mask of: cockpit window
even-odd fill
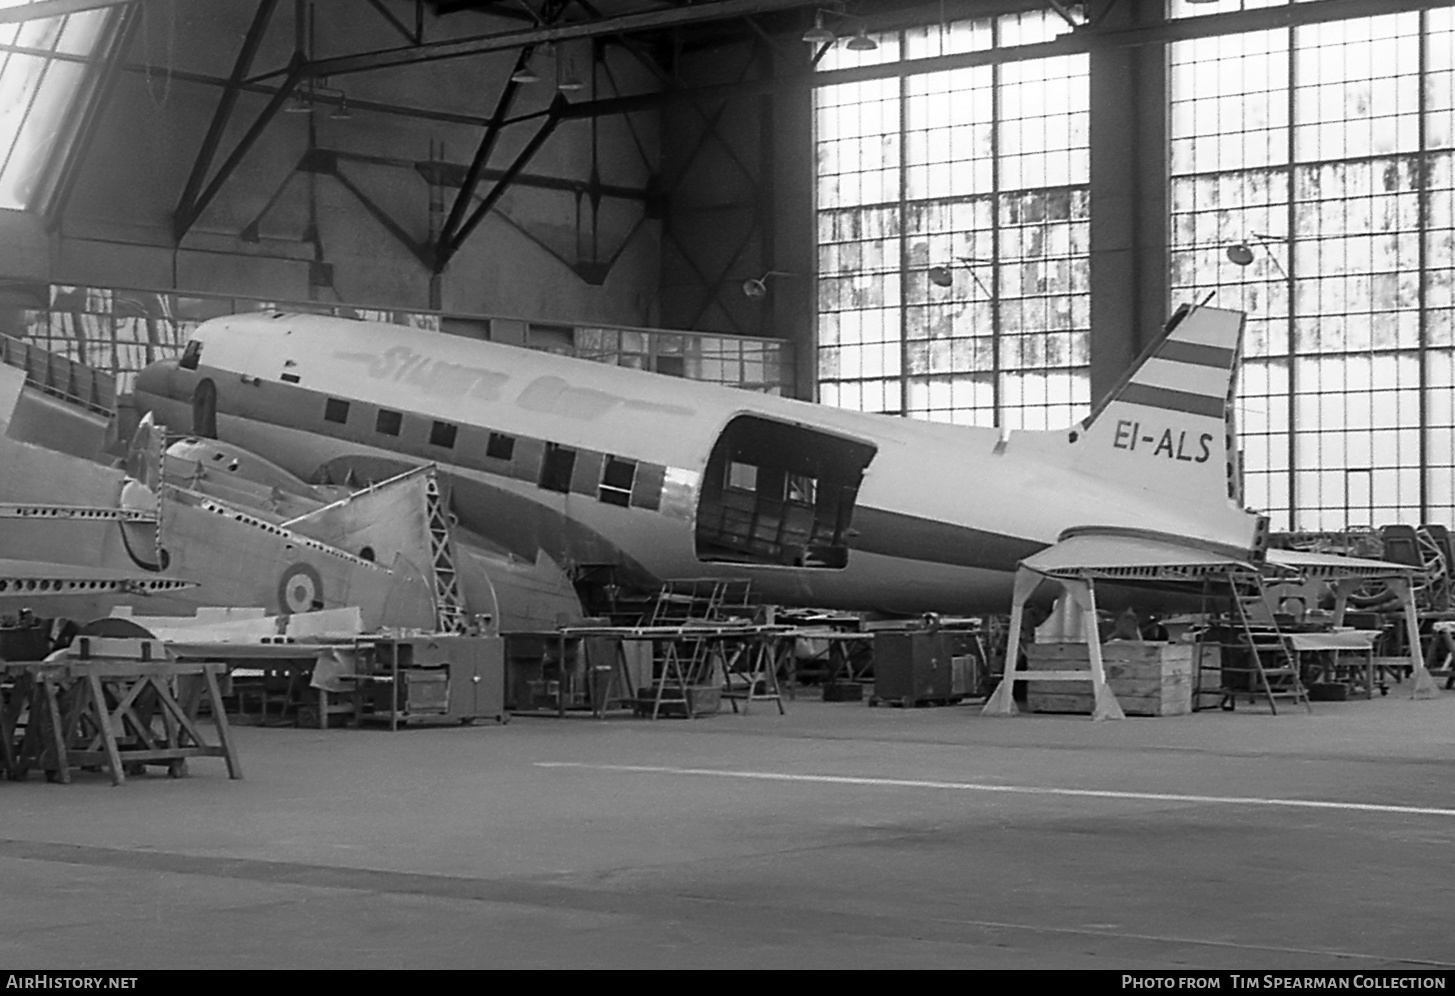
[[[181,369],[197,370],[203,345],[199,340],[194,339],[188,342],[178,365]]]

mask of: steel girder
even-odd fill
[[[209,188],[212,194],[204,198],[199,196],[221,139],[235,109],[241,86],[249,71],[277,6],[277,0],[259,0],[253,19],[241,45],[232,70],[195,160],[174,213],[174,236],[179,242],[216,192],[215,185]],[[268,106],[281,103],[293,88],[285,87],[275,92]],[[266,110],[249,133],[255,141],[259,121],[264,127],[271,116]],[[238,150],[245,153],[251,142],[245,138],[233,152],[239,160]],[[231,168],[225,165],[217,179],[224,179]],[[301,57],[295,55],[295,69]]]

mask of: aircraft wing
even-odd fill
[[[152,574],[134,573],[87,566],[0,558],[0,599],[89,598],[109,594],[145,594],[174,591],[195,586],[193,582]]]

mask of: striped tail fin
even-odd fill
[[[1173,316],[1163,337],[1146,350],[1122,381],[1072,435],[1075,468],[1082,473],[1105,477],[1196,504],[1241,505],[1240,469],[1234,418],[1234,397],[1244,321],[1243,312],[1212,308],[1184,306]]]

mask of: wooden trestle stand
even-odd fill
[[[226,665],[209,662],[180,662],[168,657],[162,643],[152,640],[80,637],[69,650],[44,662],[0,664],[0,668],[15,680],[9,701],[0,711],[0,739],[5,743],[3,761],[10,779],[23,780],[32,768],[42,770],[49,780],[70,783],[72,767],[106,769],[115,785],[124,784],[127,773],[139,773],[147,765],[165,765],[169,777],[184,777],[190,757],[224,757],[230,779],[243,777],[224,711],[218,679]],[[209,744],[198,721],[199,706],[206,697],[217,742]]]

